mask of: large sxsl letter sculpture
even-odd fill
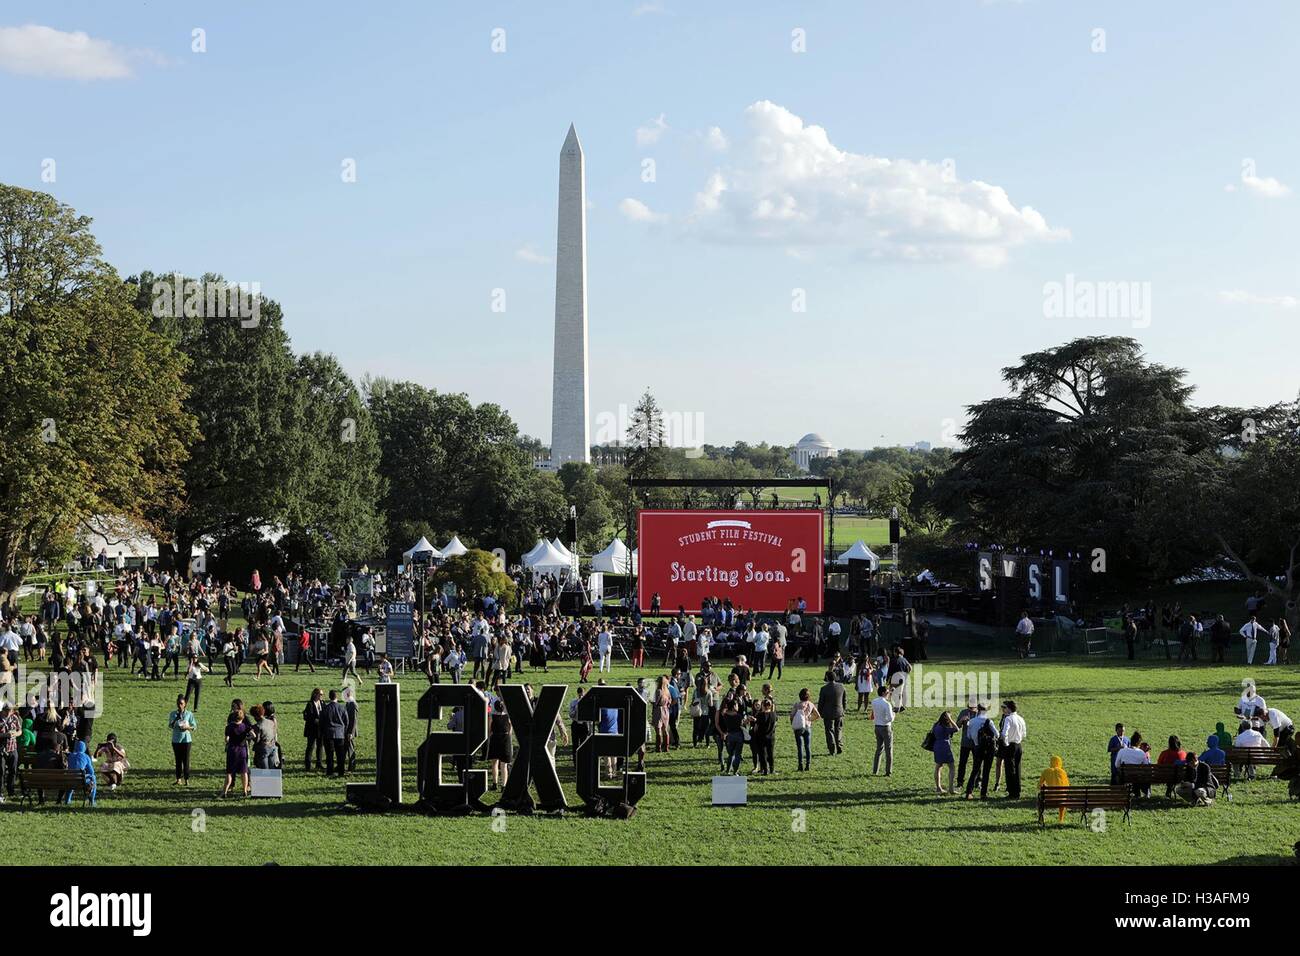
[[[374,783],[349,783],[346,788],[346,801],[364,809],[385,810],[401,803],[401,787],[400,702],[399,683],[377,684],[375,691],[376,779]]]
[[[579,701],[576,715],[578,720],[591,722],[596,730],[583,741],[575,753],[577,790],[589,813],[629,818],[647,789],[645,772],[631,772],[627,769],[630,758],[644,744],[647,722],[647,707],[645,701],[632,687],[597,686],[590,689]],[[621,758],[624,764],[622,786],[605,786],[600,783],[600,761],[602,757]],[[600,710],[613,709],[619,712],[618,733],[599,733]]]
[[[472,684],[431,684],[418,703],[417,717],[431,723],[425,740],[418,749],[417,764],[417,786],[422,807],[439,813],[462,814],[488,809],[479,801],[488,786],[487,770],[469,770],[471,758],[487,745],[487,698]],[[460,707],[462,711],[462,729],[458,731],[433,731],[431,722],[442,718],[442,706]],[[443,781],[443,755],[454,757],[461,775],[459,781]]]
[[[546,812],[563,811],[567,806],[552,753],[548,745],[567,692],[567,685],[544,685],[535,703],[530,702],[521,684],[503,684],[500,688],[510,722],[519,744],[498,804],[503,809],[526,813],[536,808]],[[539,799],[535,805],[529,790],[530,782],[535,783]]]
[[[428,721],[427,737],[417,750],[418,809],[440,814],[465,814],[490,810],[480,799],[487,790],[487,771],[470,769],[473,758],[485,748],[488,738],[488,699],[472,684],[432,684],[418,702],[418,718]],[[577,791],[590,815],[629,818],[646,791],[646,773],[628,771],[628,763],[644,743],[648,706],[633,688],[599,686],[591,688],[580,700],[574,717],[596,728],[575,751]],[[553,754],[548,746],[567,693],[566,685],[544,685],[535,701],[530,702],[521,685],[503,685],[500,689],[513,730],[520,743],[497,807],[508,811],[561,813],[567,806]],[[401,805],[401,753],[399,684],[381,684],[376,686],[376,783],[347,784],[346,802],[365,810],[389,810]],[[619,758],[625,763],[621,785],[601,785],[600,763],[603,758]],[[458,731],[433,730],[432,721],[443,719],[443,707],[461,707],[462,717]],[[618,732],[599,732],[601,711],[616,711]],[[458,777],[443,779],[444,757],[452,757]],[[529,787],[536,787],[536,802]]]

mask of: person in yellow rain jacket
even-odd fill
[[[1066,787],[1070,786],[1069,778],[1062,764],[1062,758],[1058,756],[1051,756],[1049,767],[1040,774],[1039,783],[1040,788],[1048,786],[1059,787]],[[1058,821],[1064,822],[1066,813],[1066,807],[1059,808]]]

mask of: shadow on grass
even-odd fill
[[[1240,855],[1216,862],[1209,865],[1220,866],[1248,866],[1259,865],[1274,866],[1295,865],[1297,861],[1294,856],[1267,854],[1256,854],[1252,855]]]

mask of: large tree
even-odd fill
[[[298,358],[293,381],[301,393],[293,406],[302,414],[294,429],[296,448],[287,458],[292,488],[283,522],[288,533],[281,543],[289,553],[290,562],[302,563],[305,569],[331,576],[342,563],[356,562],[380,553],[387,535],[379,505],[385,485],[379,473],[380,449],[377,431],[359,390],[333,355],[314,353]]]
[[[382,507],[388,523],[388,551],[397,554],[424,533],[437,543],[456,532],[481,549],[503,548],[512,560],[533,546],[539,534],[549,537],[561,532],[567,511],[562,487],[555,476],[537,472],[527,451],[520,447],[516,425],[500,407],[487,403],[475,406],[463,394],[444,394],[413,383],[378,379],[366,383],[367,401],[379,438],[382,475],[387,482]]]
[[[1189,455],[1174,456],[1159,463],[1155,473],[1153,503],[1149,519],[1137,532],[1160,539],[1172,553],[1189,555],[1183,563],[1199,566],[1223,566],[1237,572],[1256,587],[1272,596],[1295,628],[1300,627],[1297,613],[1300,585],[1300,402],[1249,411],[1219,409],[1207,410],[1220,423],[1225,439],[1220,446]]]
[[[966,537],[1010,546],[1105,549],[1107,571],[1120,579],[1134,580],[1178,574],[1161,545],[1134,532],[1158,499],[1153,470],[1163,461],[1215,449],[1223,439],[1221,423],[1215,416],[1193,408],[1183,371],[1148,361],[1135,340],[1119,337],[1089,337],[1023,356],[1019,363],[1002,370],[1011,394],[973,405],[951,470],[937,482],[931,500],[954,519],[958,531]]]
[[[174,505],[180,489],[181,466],[194,424],[182,405],[187,389],[182,356],[132,306],[131,291],[108,264],[90,230],[91,220],[46,194],[0,185],[0,379],[5,383],[0,408],[0,602],[9,600],[35,561],[45,556],[56,539],[67,539],[85,520],[102,516],[140,520]]]
[[[259,297],[256,322],[232,314],[214,315],[205,305],[189,310],[175,293],[177,283],[192,281],[174,276],[145,273],[135,279],[137,308],[151,317],[156,330],[169,338],[190,360],[186,408],[197,420],[201,438],[192,444],[183,472],[185,491],[179,506],[154,512],[177,567],[187,568],[194,547],[199,541],[244,536],[284,525],[296,506],[293,454],[299,450],[299,433],[306,391],[295,377],[296,365],[278,303]],[[227,284],[217,275],[204,275],[200,288],[224,288]]]

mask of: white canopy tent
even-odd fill
[[[572,562],[572,553],[557,536],[550,543],[558,552],[566,557]]]
[[[533,570],[542,571],[553,571],[571,568],[571,558],[559,552],[551,542],[545,542],[545,548],[541,553],[533,555],[530,551],[531,559],[525,558],[525,565]]]
[[[845,565],[851,560],[864,560],[869,561],[871,570],[876,572],[879,568],[880,559],[860,538],[847,550],[838,556],[835,563]]]
[[[629,574],[631,570],[631,554],[622,540],[616,537],[606,548],[591,558],[591,571],[623,575]]]
[[[408,550],[403,553],[403,559],[404,563],[409,563],[416,554],[427,554],[430,559],[436,559],[442,556],[438,550],[426,539],[428,538],[422,536],[420,540]]]
[[[543,539],[539,538],[534,547],[521,556],[521,564],[528,568],[530,565],[531,560],[544,552],[548,543]]]
[[[454,536],[441,550],[441,557],[446,558],[454,556],[466,554],[468,549],[460,540],[458,536]]]

